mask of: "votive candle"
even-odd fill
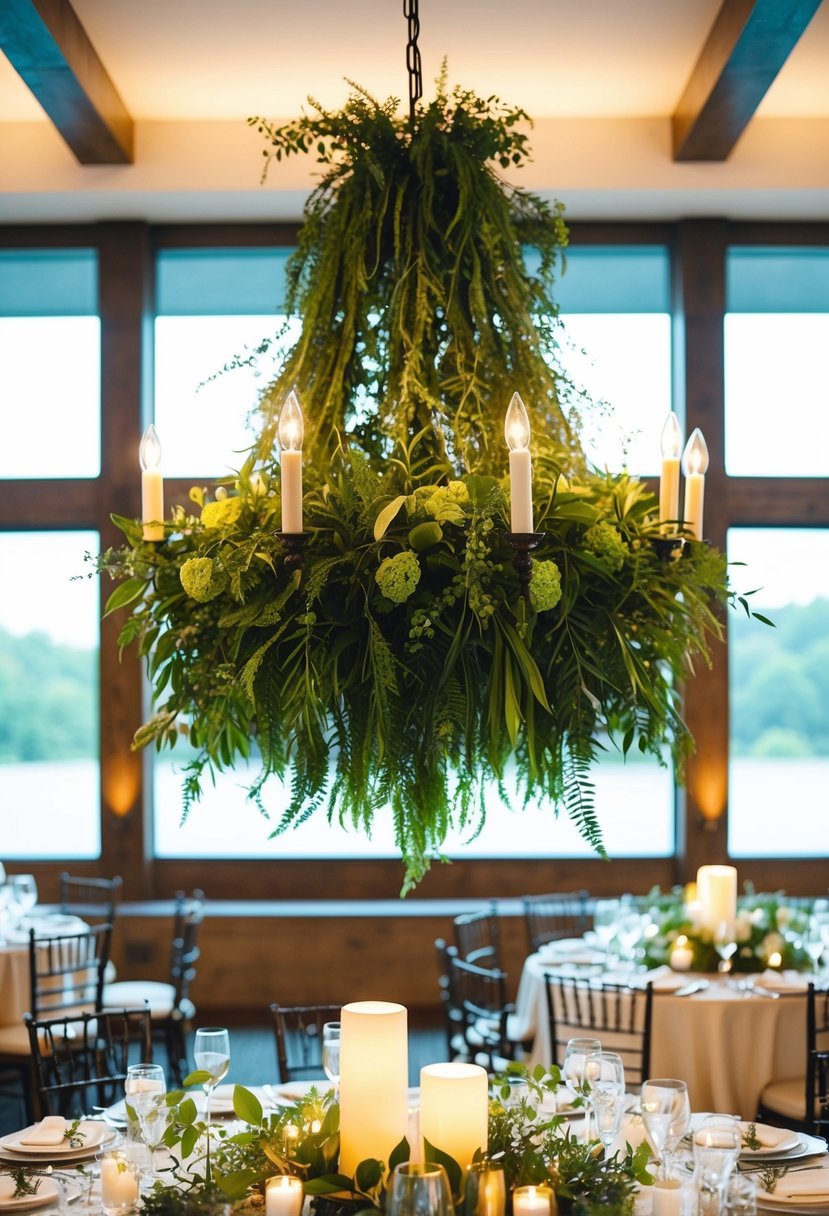
[[[303,1184],[300,1178],[289,1175],[282,1175],[268,1179],[266,1186],[266,1216],[300,1216],[304,1201],[304,1191]]]
[[[137,1203],[139,1192],[139,1182],[134,1166],[122,1152],[112,1152],[106,1154],[101,1160],[100,1176],[101,1180],[101,1203],[105,1211],[121,1212],[129,1209]]]
[[[513,1216],[550,1216],[556,1211],[553,1192],[550,1187],[529,1185],[515,1188],[512,1195],[513,1205]]]

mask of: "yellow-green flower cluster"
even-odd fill
[[[465,483],[459,480],[449,481],[448,486],[435,488],[423,503],[424,511],[437,521],[459,524],[463,523],[465,516],[463,508],[469,501],[469,494]]]
[[[530,595],[533,606],[537,612],[549,611],[558,604],[562,595],[560,570],[556,563],[550,560],[533,561],[530,589]]]
[[[394,603],[404,603],[412,594],[416,588],[421,576],[421,569],[416,555],[410,550],[403,551],[382,561],[375,575],[375,579],[382,594]]]
[[[210,557],[196,557],[187,559],[183,564],[179,573],[181,585],[189,597],[203,603],[208,602],[222,593],[227,585],[227,575]]]
[[[613,572],[620,570],[628,553],[627,545],[617,529],[611,524],[605,521],[600,521],[588,529],[584,537],[584,546],[606,563]]]
[[[239,520],[243,507],[243,500],[239,497],[234,496],[218,500],[214,502],[205,504],[201,513],[201,521],[204,527],[212,529],[225,528],[235,525]]]

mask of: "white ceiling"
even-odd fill
[[[153,218],[286,218],[297,215],[311,166],[279,172],[265,192],[257,188],[260,152],[243,120],[252,113],[280,119],[296,114],[309,94],[330,108],[342,104],[351,78],[379,97],[407,94],[404,54],[407,26],[398,0],[72,0],[76,11],[137,125],[136,164],[123,168],[78,167],[9,63],[0,55],[0,217],[7,219],[144,215]],[[673,165],[670,150],[670,118],[718,9],[718,0],[420,0],[421,48],[426,95],[445,55],[451,80],[521,106],[536,119],[536,167],[524,184],[572,201],[586,218],[606,214],[648,217],[681,213],[821,217],[829,211],[829,3],[823,3],[726,165]]]

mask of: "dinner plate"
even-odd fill
[[[766,1141],[758,1148],[752,1149],[745,1145],[741,1151],[741,1157],[748,1160],[769,1158],[787,1154],[800,1146],[800,1136],[789,1129],[754,1124],[758,1137]],[[744,1139],[752,1125],[748,1122],[740,1122],[739,1126]]]
[[[103,1122],[99,1121],[83,1120],[77,1128],[77,1136],[82,1138],[82,1143],[73,1145],[67,1140],[58,1145],[24,1144],[22,1139],[38,1125],[34,1124],[20,1131],[3,1136],[0,1140],[0,1149],[4,1152],[10,1151],[17,1155],[36,1157],[41,1159],[54,1160],[73,1157],[81,1153],[86,1154],[95,1152],[111,1134],[111,1129]]]
[[[798,1133],[796,1145],[786,1150],[769,1150],[762,1155],[750,1150],[743,1150],[741,1157],[741,1168],[747,1170],[760,1171],[768,1165],[776,1163],[786,1163],[792,1161],[801,1161],[810,1157],[819,1157],[826,1153],[827,1143],[825,1139]]]

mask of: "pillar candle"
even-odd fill
[[[359,1162],[370,1158],[388,1161],[392,1151],[406,1134],[408,1113],[407,1106],[408,1082],[407,1013],[403,1006],[386,1002],[366,1001],[344,1005],[341,1018],[340,1106],[340,1173],[352,1178]]]
[[[488,1077],[485,1069],[474,1064],[456,1063],[439,1063],[422,1067],[420,1075],[421,1098],[420,1117],[420,1132],[422,1139],[450,1156],[465,1170],[472,1161],[476,1150],[487,1150],[488,1093]]]
[[[693,963],[693,950],[689,947],[686,935],[680,935],[677,939],[674,947],[670,955],[670,967],[675,971],[689,971]]]
[[[529,449],[530,427],[526,409],[518,393],[514,393],[505,416],[505,436],[509,450],[510,502],[511,529],[512,533],[531,533],[533,529],[532,484],[531,457]]]
[[[150,541],[159,541],[164,539],[164,493],[163,478],[160,467],[161,455],[161,446],[155,427],[151,424],[146,430],[142,438],[139,451],[142,472],[141,476],[143,539]]]
[[[686,528],[697,541],[703,539],[703,519],[705,476],[709,461],[707,446],[699,428],[695,428],[686,445],[682,460],[683,469],[685,476],[685,492],[683,516]]]
[[[302,412],[296,392],[292,389],[280,414],[278,429],[280,446],[281,496],[281,530],[286,533],[302,533],[303,527],[302,450],[304,426]]]
[[[679,1179],[655,1180],[652,1189],[652,1216],[683,1216],[691,1210],[691,1201],[695,1197],[692,1187],[685,1187]]]
[[[667,521],[677,521],[679,512],[680,462],[681,434],[676,413],[671,411],[663,427],[661,438],[661,447],[662,457],[659,496],[659,516],[661,531],[667,533],[676,532],[676,523]]]
[[[700,920],[703,927],[713,931],[724,921],[732,931],[736,918],[737,882],[737,872],[734,867],[723,865],[702,866],[697,873],[697,894],[700,907]]]
[[[300,1216],[304,1201],[304,1188],[300,1178],[289,1175],[283,1175],[269,1179],[266,1185],[266,1216]]]

